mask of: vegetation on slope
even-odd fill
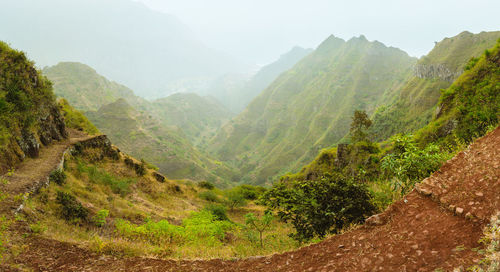
[[[446,38],[437,44],[429,54],[421,58],[416,65],[413,76],[409,78],[407,82],[398,92],[394,94],[394,99],[390,104],[379,107],[373,117],[374,123],[372,131],[377,140],[384,140],[397,133],[408,133],[416,130],[424,126],[431,121],[436,110],[436,106],[440,97],[440,90],[448,88],[451,84],[463,71],[469,59],[480,56],[485,50],[493,47],[497,39],[500,38],[500,32],[482,32],[478,34],[473,34],[469,32],[463,32],[456,36],[451,38]]]
[[[410,73],[415,60],[402,51],[394,48],[389,48],[378,42],[369,42],[364,37],[354,38],[346,42],[332,36],[325,41],[312,53],[303,59],[290,70],[282,74],[237,117],[231,122],[222,128],[210,144],[210,150],[224,161],[229,161],[241,168],[245,176],[243,181],[259,184],[269,184],[276,175],[295,170],[306,162],[311,160],[319,150],[337,143],[347,133],[349,126],[349,118],[354,109],[363,109],[370,113],[390,98],[385,96],[400,86]]]
[[[257,73],[249,78],[247,76],[230,74],[219,78],[215,80],[207,91],[208,94],[217,98],[217,99],[234,113],[239,113],[244,110],[247,105],[267,87],[282,73],[290,69],[298,62],[307,55],[311,53],[312,49],[306,49],[299,47],[294,47],[292,50],[280,56],[278,60],[261,68]]]
[[[215,135],[216,130],[226,123],[234,115],[228,110],[218,101],[209,97],[202,97],[192,93],[178,93],[170,96],[152,101],[147,110],[163,124],[167,126],[175,126],[181,129],[194,146],[204,146],[209,138]]]
[[[71,128],[79,130],[84,132],[89,135],[94,135],[99,134],[99,130],[88,120],[86,116],[79,111],[74,109],[65,99],[59,99],[58,104],[62,113],[63,113],[65,123],[67,128]]]
[[[442,91],[439,104],[440,112],[431,123],[417,131],[415,135],[394,135],[389,143],[383,143],[384,149],[380,149],[377,144],[369,141],[368,131],[372,124],[365,114],[358,112],[354,115],[350,134],[352,142],[348,145],[342,144],[335,148],[323,150],[316,159],[297,173],[283,176],[263,197],[263,202],[280,214],[283,220],[293,222],[298,238],[307,239],[316,236],[322,236],[326,233],[337,232],[346,225],[335,225],[336,220],[321,221],[329,216],[342,214],[345,210],[337,211],[329,200],[340,198],[343,207],[356,208],[348,215],[357,217],[343,217],[344,222],[355,222],[360,220],[370,212],[370,207],[375,206],[382,210],[395,199],[406,194],[412,190],[416,183],[427,177],[440,167],[442,163],[473,140],[498,126],[500,118],[500,39],[492,50],[486,50],[480,58],[470,60],[465,71],[448,89]],[[329,186],[345,180],[369,189],[371,202],[359,203],[359,193],[347,193],[341,190],[324,190],[324,179],[330,179]],[[345,183],[345,191],[350,183]],[[324,193],[310,193],[319,191]]]
[[[66,178],[62,183],[52,183],[27,203],[23,213],[18,220],[29,223],[31,234],[78,244],[97,253],[118,256],[151,256],[163,258],[211,258],[220,257],[227,258],[266,254],[294,249],[298,244],[286,235],[290,232],[290,227],[271,218],[267,228],[262,231],[263,241],[259,240],[259,234],[246,219],[245,214],[252,213],[254,220],[259,220],[263,212],[263,208],[252,203],[265,189],[249,186],[244,186],[224,191],[215,188],[207,182],[196,185],[187,181],[177,181],[157,178],[155,171],[148,169],[140,176],[126,161],[138,162],[124,154],[103,158],[95,155],[103,151],[93,148],[85,148],[67,155],[64,170]],[[237,193],[248,203],[229,210],[231,198],[227,196],[229,192]],[[215,199],[206,200],[199,196],[209,192],[214,195]]]
[[[157,120],[147,113],[137,111],[123,99],[120,99],[115,102],[101,107],[98,111],[86,113],[90,120],[104,133],[108,135],[112,142],[128,153],[138,158],[143,158],[158,166],[161,172],[170,178],[177,179],[207,180],[224,187],[229,185],[234,178],[234,171],[225,165],[206,156],[199,152],[193,147],[182,133],[163,126]]]
[[[33,63],[27,59],[24,53],[10,48],[7,44],[0,42],[0,154],[0,174],[4,172],[22,160],[26,156],[30,157],[37,156],[40,144],[46,145],[55,140],[59,140],[66,136],[65,129],[53,95],[51,83],[36,70]]]

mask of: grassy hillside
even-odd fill
[[[176,94],[160,99],[151,102],[135,95],[133,91],[122,85],[111,81],[100,75],[92,68],[84,64],[72,62],[64,62],[51,67],[44,68],[43,72],[54,84],[54,90],[56,95],[65,99],[74,107],[82,112],[91,111],[97,111],[100,107],[112,103],[121,98],[125,99],[129,105],[142,112],[146,112],[156,118],[165,127],[175,127],[182,130],[192,144],[199,145],[209,137],[233,115],[227,109],[214,99],[207,97],[202,97],[195,94],[185,93]]]
[[[100,75],[92,68],[84,64],[75,62],[62,62],[54,66],[43,68],[43,74],[49,78],[54,83],[54,91],[57,96],[65,98],[72,106],[81,111],[96,111],[102,106],[113,102],[120,98],[124,98],[130,103],[136,106],[141,103],[147,102],[135,96],[132,90],[120,84],[111,81]]]
[[[413,131],[426,125],[432,118],[436,110],[436,106],[440,96],[440,90],[448,88],[452,83],[463,71],[470,58],[480,56],[485,50],[492,47],[500,36],[500,32],[482,32],[478,34],[473,34],[469,32],[463,32],[456,36],[451,38],[446,38],[437,44],[434,48],[428,55],[421,58],[416,65],[413,76],[406,83],[394,96],[394,100],[390,103],[379,108],[373,117],[374,123],[372,130],[377,140],[384,140],[396,133]]]
[[[475,139],[484,135],[488,131],[497,127],[500,120],[500,38],[494,47],[483,51],[481,56],[468,62],[464,72],[454,81],[450,87],[441,91],[438,104],[440,110],[439,115],[434,117],[430,123],[413,131],[415,143],[422,149],[431,144],[436,144],[442,152],[457,152]],[[352,157],[346,156],[349,152],[349,146],[346,152],[339,152],[337,147],[321,150],[316,158],[296,173],[283,176],[281,180],[309,180],[316,179],[327,173],[343,171],[353,165],[339,163],[338,159],[353,162]],[[394,152],[394,144],[384,142],[381,146],[385,147],[374,155],[378,164],[370,165],[382,174],[380,159]],[[378,179],[385,180],[385,176],[381,175]],[[373,182],[378,178],[372,178]],[[375,183],[375,187],[381,185]]]
[[[170,178],[179,179],[208,180],[222,186],[227,186],[233,178],[234,172],[223,164],[205,156],[193,148],[181,131],[177,131],[166,127],[149,114],[141,111],[136,110],[123,99],[120,99],[115,102],[105,105],[96,111],[86,113],[87,117],[104,133],[108,135],[112,142],[129,154],[152,163],[159,167],[160,171]]]
[[[233,115],[228,109],[215,99],[208,97],[202,97],[196,94],[190,93],[178,93],[151,102],[148,108],[149,112],[159,120],[163,124],[167,126],[175,126],[181,129],[193,144],[197,146],[202,146],[206,144],[206,141],[214,135],[216,130],[228,121]]]
[[[311,49],[306,49],[299,47],[294,47],[292,50],[280,56],[280,58],[274,62],[263,67],[254,75],[249,78],[247,76],[234,74],[229,74],[219,78],[215,81],[207,91],[207,93],[216,98],[234,113],[239,113],[258,95],[267,87],[282,73],[290,69],[298,62],[312,51]]]
[[[10,48],[7,44],[0,41],[0,157],[0,170],[2,174],[25,158],[38,156],[40,145],[48,145],[55,140],[60,140],[66,137],[65,125],[57,106],[50,82],[36,70],[33,63],[27,59],[24,53]]]
[[[404,80],[411,74],[411,69],[416,60],[399,49],[387,47],[379,42],[370,42],[363,36],[347,41],[331,36],[312,53],[303,59],[291,69],[281,75],[246,108],[243,112],[227,125],[223,127],[211,143],[210,150],[220,158],[240,166],[245,176],[244,181],[261,184],[271,181],[274,176],[294,170],[312,159],[319,150],[336,143],[347,133],[352,112],[356,109],[363,109],[371,113],[379,106],[388,102],[392,93],[403,84]]]

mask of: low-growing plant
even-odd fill
[[[88,176],[88,177],[91,182],[98,183],[106,185],[110,187],[113,193],[119,194],[123,196],[127,195],[130,191],[130,185],[136,181],[130,178],[119,178],[114,176],[110,174],[104,170],[102,170],[95,166],[91,165],[87,166],[83,162],[79,161],[77,166],[77,170],[80,174],[85,172]]]
[[[62,169],[58,169],[53,171],[52,171],[49,176],[49,181],[52,182],[53,182],[61,186],[62,185],[66,182],[66,178],[67,178],[66,174]]]
[[[203,209],[211,213],[215,216],[216,220],[223,221],[229,221],[229,219],[227,215],[227,209],[223,205],[217,204],[210,204],[208,205]]]
[[[36,222],[38,223],[30,224],[30,229],[32,233],[36,234],[40,234],[46,231],[47,229],[47,227],[43,226],[40,222]]]
[[[236,189],[231,189],[233,190],[229,190],[224,193],[225,197],[224,203],[229,207],[232,212],[235,208],[236,208],[244,206],[247,204],[246,200],[244,196],[240,190]]]
[[[93,218],[92,220],[96,226],[101,227],[103,227],[106,223],[106,219],[109,215],[109,210],[103,209],[101,210],[99,210]]]
[[[88,215],[88,210],[84,207],[82,205],[74,196],[66,192],[58,191],[56,198],[56,203],[61,205],[61,216],[66,220],[75,223],[81,222],[86,220]]]

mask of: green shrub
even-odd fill
[[[244,184],[236,187],[233,189],[240,191],[241,194],[245,199],[250,200],[255,200],[259,198],[266,190],[264,187],[260,186],[256,186]]]
[[[209,204],[203,209],[214,215],[216,220],[223,221],[229,221],[229,219],[227,215],[227,208],[219,204]]]
[[[211,191],[202,191],[204,192],[200,192],[198,196],[199,196],[199,198],[212,202],[218,202],[220,201],[219,198],[215,192]]]
[[[425,178],[438,169],[445,160],[449,158],[448,154],[441,152],[438,146],[434,144],[429,144],[426,148],[421,149],[416,146],[413,136],[409,135],[397,135],[391,138],[393,145],[393,153],[389,154],[383,158],[381,167],[385,172],[386,176],[392,181],[394,190],[401,193],[402,196],[414,188],[415,183]]]
[[[245,198],[241,191],[236,188],[235,189],[229,190],[224,192],[225,199],[224,202],[230,209],[232,212],[235,208],[245,206],[247,203]]]
[[[101,210],[99,210],[93,218],[93,221],[96,226],[101,227],[105,225],[106,223],[106,219],[109,215],[109,210],[103,209]]]
[[[68,221],[77,223],[78,222],[86,220],[88,215],[88,210],[82,206],[82,204],[78,201],[76,199],[73,195],[58,190],[56,198],[56,203],[61,205],[61,214],[64,219]]]
[[[204,188],[210,190],[214,189],[216,187],[210,182],[206,181],[202,181],[198,183],[198,185],[200,188]]]
[[[261,199],[261,203],[276,211],[279,218],[286,222],[291,222],[295,229],[295,233],[290,236],[296,240],[301,242],[309,240],[317,236],[321,238],[330,233],[336,233],[353,223],[360,223],[368,216],[372,214],[376,211],[376,207],[371,203],[369,192],[364,184],[354,182],[338,174],[334,176],[330,174],[326,174],[325,176],[317,180],[281,182],[275,183],[273,187],[264,194]]]
[[[156,222],[148,221],[141,225],[137,225],[125,220],[117,219],[115,222],[116,232],[122,236],[132,240],[143,240],[158,245],[162,245],[174,243],[180,244],[195,243],[199,243],[205,246],[219,246],[224,238],[226,232],[235,226],[230,222],[217,220],[213,214],[208,211],[203,211],[199,212],[194,212],[187,218],[183,220],[182,226],[171,225],[167,220],[161,220]]]
[[[59,185],[63,185],[65,182],[67,177],[64,171],[62,170],[55,170],[51,172],[49,176],[49,181],[52,182],[53,182]]]

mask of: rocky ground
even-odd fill
[[[208,260],[184,261],[143,258],[121,258],[99,255],[74,245],[34,236],[29,241],[25,249],[14,261],[20,267],[24,267],[39,271],[425,271],[465,269],[478,262],[483,257],[476,252],[482,247],[479,243],[483,229],[492,215],[499,209],[500,187],[500,127],[479,140],[445,164],[441,169],[423,182],[403,200],[394,203],[383,213],[369,220],[367,224],[343,234],[335,236],[320,243],[281,254],[237,260]]]

